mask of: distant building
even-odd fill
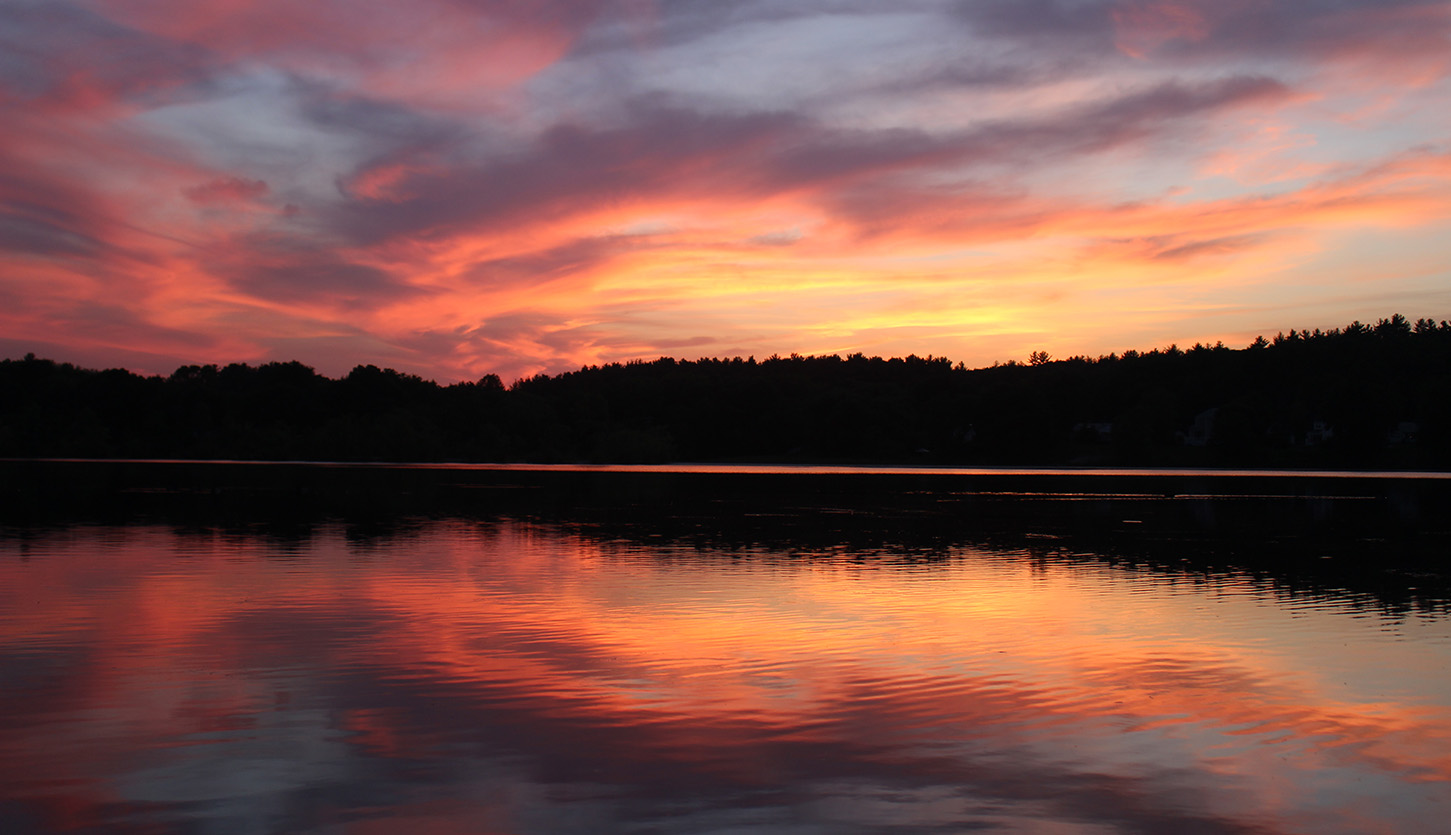
[[[1214,424],[1219,408],[1213,407],[1197,414],[1187,432],[1182,433],[1183,443],[1188,446],[1201,447],[1206,446],[1212,437]]]
[[[1392,446],[1414,445],[1417,441],[1420,430],[1419,422],[1407,421],[1400,421],[1387,434],[1387,443]]]
[[[1075,424],[1072,430],[1073,441],[1081,443],[1105,443],[1111,440],[1113,434],[1114,424],[1110,422],[1081,422]]]
[[[1309,447],[1324,445],[1330,441],[1334,435],[1333,426],[1322,420],[1317,420],[1312,422],[1309,430],[1305,433],[1303,445]]]

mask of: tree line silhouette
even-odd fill
[[[1410,320],[1398,314],[1371,325],[1283,333],[1236,350],[1220,344],[1057,359],[1037,350],[1028,359],[973,370],[937,356],[882,359],[865,355],[634,361],[521,379],[506,387],[496,374],[450,386],[367,364],[333,380],[298,362],[183,366],[168,376],[142,376],[122,369],[90,370],[33,356],[0,362],[0,457],[172,458],[342,461],[613,462],[717,461],[968,464],[1448,468],[1451,464],[1451,321]]]

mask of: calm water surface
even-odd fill
[[[1069,547],[1049,533],[1008,544],[817,537],[664,536],[638,521],[481,515],[395,518],[382,525],[328,518],[289,528],[134,519],[0,527],[0,829],[7,833],[395,833],[1024,831],[1029,832],[1451,832],[1451,617],[1438,597],[1396,605],[1368,591],[1300,583],[1248,569],[1173,569],[1176,542],[1161,542],[1157,566]]]

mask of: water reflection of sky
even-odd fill
[[[1435,612],[1393,616],[1353,600],[1297,595],[1242,575],[1187,576],[961,547],[928,564],[887,553],[795,556],[587,538],[542,524],[422,522],[389,536],[351,537],[335,527],[284,548],[264,537],[139,526],[76,528],[0,543],[0,811],[9,831],[397,832],[718,831],[750,827],[798,832],[1002,828],[1034,831],[1281,832],[1435,831],[1451,802],[1451,622]]]

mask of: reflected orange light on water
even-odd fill
[[[942,786],[1015,804],[1046,804],[1070,820],[1106,814],[1099,805],[1169,804],[1113,814],[1214,816],[1275,831],[1346,830],[1348,820],[1413,822],[1451,777],[1451,688],[1436,675],[1448,644],[1445,621],[1407,619],[1367,630],[1364,610],[1325,600],[1295,607],[1248,578],[1189,578],[965,548],[916,565],[889,554],[795,554],[599,541],[537,525],[439,523],[379,540],[349,539],[334,528],[297,542],[138,528],[29,543],[21,561],[8,540],[0,570],[0,644],[28,685],[2,694],[4,799],[42,809],[49,828],[62,829],[190,791],[203,805],[294,780],[338,783],[348,775],[424,767],[493,786],[597,784],[691,793],[710,783],[754,791],[791,784],[906,782],[915,792]],[[415,786],[395,803],[357,816],[340,831],[367,832],[378,820],[456,822],[463,808]],[[169,771],[230,755],[256,771],[255,786],[219,767],[212,786]],[[1382,794],[1389,785],[1427,787],[1409,803]],[[500,799],[496,817],[468,818],[497,825],[520,810]]]

